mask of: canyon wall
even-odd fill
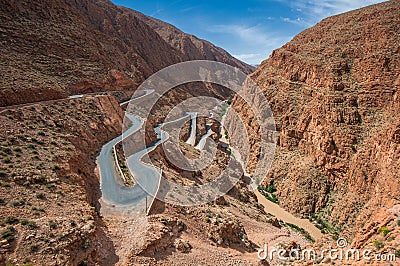
[[[395,204],[400,204],[400,145],[399,141],[400,123],[400,56],[400,1],[389,1],[325,19],[313,27],[302,32],[291,41],[272,53],[269,59],[265,60],[251,76],[261,89],[271,105],[277,126],[278,145],[273,165],[269,172],[265,177],[264,184],[273,184],[277,187],[279,204],[288,210],[301,216],[315,215],[334,228],[337,232],[352,237],[357,236],[357,230],[375,219],[374,213],[391,208]],[[240,97],[234,97],[233,108],[241,114],[252,140],[252,152],[247,171],[253,171],[259,152],[256,144],[261,136],[253,114]],[[230,129],[234,131],[237,125],[230,125]]]
[[[51,99],[64,98],[68,95],[104,91],[134,89],[153,73],[169,65],[193,59],[206,59],[224,62],[240,68],[249,74],[254,68],[232,57],[225,51],[207,42],[186,34],[166,23],[153,19],[133,10],[116,6],[107,0],[74,0],[18,1],[11,0],[0,3],[0,48],[2,52],[0,56],[0,106],[4,106]]]

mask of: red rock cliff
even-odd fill
[[[273,166],[264,182],[276,184],[280,204],[288,210],[304,216],[314,213],[343,233],[354,236],[357,228],[362,227],[371,219],[372,214],[382,208],[387,209],[393,205],[393,199],[400,199],[400,144],[399,140],[400,124],[400,56],[400,1],[389,1],[325,19],[313,27],[301,33],[281,48],[274,51],[270,58],[262,63],[251,77],[263,91],[270,103],[276,120],[279,138],[277,152]],[[252,113],[246,109],[243,101],[236,97],[233,106],[240,111],[247,122],[247,126],[256,141],[258,127],[254,124]],[[258,150],[254,147],[249,167],[251,171],[258,154]],[[354,229],[349,232],[345,228]]]

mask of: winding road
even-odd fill
[[[194,146],[195,144],[196,139],[197,123],[197,113],[193,112],[194,113],[188,113],[191,117],[191,128],[190,135],[186,142],[186,143],[191,145]]]
[[[213,134],[214,133],[211,128],[212,124],[206,124],[206,128],[207,128],[206,134],[203,135],[200,139],[198,143],[195,147],[195,148],[199,150],[203,150],[206,143],[207,138]]]
[[[113,147],[124,139],[129,137],[141,129],[144,124],[144,120],[136,115],[125,113],[126,117],[131,121],[129,128],[119,136],[104,145],[101,150],[96,162],[100,173],[100,187],[102,194],[102,202],[106,206],[110,206],[117,209],[122,212],[143,212],[146,199],[149,195],[155,195],[157,191],[161,176],[161,171],[155,167],[142,162],[142,157],[150,152],[169,138],[169,134],[162,130],[163,126],[176,122],[193,114],[186,114],[179,118],[171,121],[166,122],[154,128],[159,140],[148,147],[127,157],[126,161],[127,165],[137,182],[133,187],[126,187],[120,178],[113,155]],[[122,103],[120,105],[125,105],[131,101],[135,101],[148,95],[152,94],[155,90],[147,90],[146,94]]]
[[[138,116],[127,113],[125,115],[131,122],[129,128],[122,134],[109,142],[103,146],[97,159],[97,163],[101,178],[100,183],[100,187],[102,194],[101,202],[107,206],[111,206],[121,212],[135,212],[139,213],[146,211],[144,207],[148,196],[151,195],[156,195],[161,176],[161,170],[151,165],[144,163],[141,159],[170,137],[161,127],[178,121],[189,116],[191,117],[191,134],[186,142],[194,146],[196,134],[196,125],[197,113],[192,112],[188,112],[179,118],[159,125],[153,129],[158,137],[158,141],[146,148],[127,157],[126,162],[132,174],[135,178],[137,182],[133,187],[126,187],[123,183],[117,171],[116,162],[113,156],[113,147],[125,138],[127,138],[142,128],[144,124],[144,120]],[[313,238],[317,239],[321,237],[322,233],[309,221],[305,219],[299,219],[286,211],[278,205],[268,201],[256,191],[258,202],[264,206],[265,211],[286,222],[292,223],[307,230]],[[202,150],[208,137],[212,134],[211,125],[207,123],[207,132],[201,138],[195,148]],[[121,106],[133,101],[135,101],[153,93],[155,90],[147,90],[145,94],[120,104]],[[232,147],[233,152],[236,153],[236,157],[244,169],[243,164],[237,151]],[[224,130],[225,114],[222,120],[221,130]],[[227,141],[222,133],[221,141]]]

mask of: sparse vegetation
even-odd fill
[[[396,250],[395,253],[396,258],[400,258],[400,249],[398,250]]]
[[[13,151],[19,153],[23,152],[21,151],[23,150],[19,147],[15,147],[14,149],[13,147]]]
[[[10,184],[9,183],[4,181],[0,181],[0,187],[10,187]]]
[[[4,230],[3,230],[1,234],[2,238],[3,239],[7,240],[9,243],[15,240],[16,231],[14,227],[13,226],[9,226]]]
[[[51,230],[52,229],[56,229],[58,227],[57,222],[53,220],[49,220],[48,224]]]
[[[23,135],[19,135],[17,136],[20,140],[24,141],[27,141],[27,137]]]
[[[35,150],[36,150],[36,146],[33,144],[29,144],[26,146],[28,149]]]
[[[274,185],[272,184],[267,187],[264,187],[260,185],[258,187],[258,191],[265,197],[269,200],[275,203],[278,203],[278,201],[277,197],[275,193],[276,193],[276,189]]]
[[[185,228],[185,224],[182,220],[178,220],[177,223],[177,225],[183,228],[184,226]]]
[[[34,211],[41,212],[45,212],[43,208],[39,207],[32,207],[33,212]]]
[[[90,241],[89,238],[85,238],[83,242],[82,247],[84,249],[88,249],[90,245]]]
[[[40,192],[36,194],[36,197],[39,199],[45,199],[46,198],[44,193],[42,192]]]
[[[48,183],[47,185],[46,183],[46,188],[51,189],[55,187],[55,184],[53,183]]]
[[[8,163],[6,164],[11,163],[11,161],[10,157],[6,157],[1,161],[4,163]]]
[[[295,230],[299,232],[307,238],[305,239],[307,239],[312,242],[316,242],[315,241],[312,237],[307,231],[302,228],[301,228],[296,225],[290,223],[286,223],[286,225]]]
[[[27,220],[25,219],[23,219],[20,221],[21,225],[26,226],[30,229],[34,229],[38,228],[38,224],[37,226],[36,222]]]
[[[2,149],[3,153],[10,155],[12,155],[12,153],[13,153],[11,149],[7,147],[3,147]]]
[[[339,232],[332,227],[320,217],[318,216],[314,213],[312,213],[311,215],[310,213],[309,220],[314,222],[317,223],[316,226],[322,233],[329,233],[333,235],[333,239],[336,240],[337,240],[339,236]]]
[[[23,206],[25,204],[25,200],[23,199],[18,199],[10,202],[11,206],[17,207],[19,206]]]
[[[36,244],[32,245],[31,244],[30,248],[29,248],[31,253],[37,253],[35,252],[39,251],[40,246]]]
[[[18,223],[19,219],[13,216],[8,216],[4,219],[4,223],[12,225],[10,224],[13,224]]]
[[[389,229],[385,226],[380,228],[379,229],[378,231],[382,233],[384,233],[382,234],[386,237],[392,230]]]
[[[381,242],[377,240],[374,240],[373,242],[374,246],[378,249],[382,249],[384,246],[385,245]]]

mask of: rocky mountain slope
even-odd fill
[[[400,1],[389,1],[325,19],[313,27],[304,31],[265,60],[251,76],[263,91],[271,106],[277,123],[278,139],[278,148],[273,166],[266,177],[265,184],[275,184],[280,205],[300,216],[311,216],[330,232],[356,239],[357,246],[370,244],[377,238],[387,246],[399,249],[399,217],[388,210],[400,202],[400,70]],[[233,106],[244,118],[254,140],[259,137],[252,114],[241,99],[235,97]],[[251,171],[258,154],[257,148],[250,159],[249,171]],[[378,228],[388,226],[391,233],[383,237]]]
[[[207,42],[185,34],[170,25],[147,17],[137,12],[113,5],[107,1],[70,1],[2,1],[0,7],[1,78],[0,105],[0,177],[0,265],[135,265],[139,263],[155,264],[156,260],[167,265],[193,263],[214,264],[217,260],[244,265],[257,262],[256,248],[266,242],[273,243],[296,241],[304,246],[310,242],[302,234],[280,224],[257,203],[255,195],[247,190],[243,182],[236,186],[226,197],[200,207],[184,208],[166,205],[159,207],[157,216],[103,216],[100,212],[101,192],[99,188],[100,179],[95,160],[103,144],[121,134],[123,111],[118,102],[131,95],[138,84],[157,70],[174,63],[195,59],[218,60],[240,68],[248,74],[253,68],[233,58],[229,54]],[[159,109],[148,122],[149,133],[171,105],[194,95],[211,95],[226,99],[230,93],[218,87],[194,83],[191,92],[186,85],[169,92],[158,104]],[[199,178],[202,182],[209,178],[230,155],[220,151],[216,164]],[[166,174],[183,182],[193,183],[193,174],[177,172],[172,168]],[[199,124],[199,139],[205,130],[205,120]],[[166,164],[156,151],[153,157],[161,165]],[[81,98],[66,99],[72,94],[86,94]],[[196,154],[192,146],[184,148],[189,153]],[[266,233],[259,237],[260,230]]]
[[[100,195],[98,178],[95,173],[95,157],[104,142],[120,134],[120,128],[124,115],[114,97],[110,96],[95,96],[78,99],[58,100],[48,104],[36,104],[0,112],[1,129],[0,138],[0,178],[0,229],[1,233],[0,256],[0,265],[15,265],[14,262],[38,265],[77,265],[83,261],[91,263],[107,260],[109,262],[116,259],[112,242],[107,235],[96,211]],[[98,251],[99,245],[105,247],[102,253]]]
[[[254,68],[234,58],[223,50],[207,42],[186,34],[167,24],[126,8],[116,6],[107,0],[89,0],[21,1],[7,0],[0,3],[0,46],[1,52],[0,77],[0,106],[4,106],[29,102],[61,98],[74,94],[103,91],[133,89],[151,74],[171,64],[194,59],[205,59],[221,61],[238,67],[247,73],[251,72]]]

